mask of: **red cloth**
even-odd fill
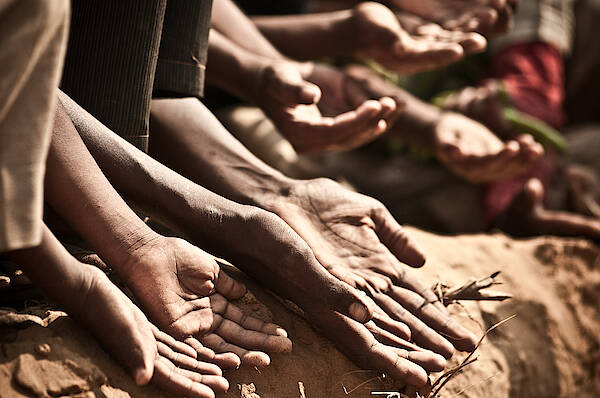
[[[502,81],[505,87],[512,97],[514,106],[521,111],[538,118],[556,128],[562,127],[565,123],[565,115],[563,109],[564,95],[564,64],[560,51],[550,44],[541,42],[534,42],[509,46],[494,56],[492,60],[490,73],[492,78]]]
[[[514,107],[525,113],[538,118],[556,128],[561,128],[565,124],[566,119],[563,109],[564,95],[564,64],[560,51],[550,44],[541,42],[533,42],[509,46],[494,56],[491,63],[490,77],[503,82],[504,86],[511,96]],[[504,212],[529,179],[535,177],[540,179],[547,191],[554,169],[554,153],[548,153],[545,157],[534,165],[528,173],[516,178],[490,184],[485,188],[484,199],[484,205],[486,212],[486,218],[490,224],[499,215]]]

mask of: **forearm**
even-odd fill
[[[214,29],[211,29],[209,38],[208,59],[206,78],[207,82],[216,86],[232,94],[241,99],[252,103],[256,103],[256,96],[260,86],[260,81],[264,68],[271,60],[257,55],[246,50],[233,42]]]
[[[12,261],[17,263],[31,281],[43,291],[46,296],[60,305],[68,312],[77,311],[76,304],[72,297],[77,297],[77,291],[82,287],[83,279],[83,269],[61,244],[48,228],[44,225],[41,244],[35,247],[6,253]]]
[[[216,254],[225,252],[223,245],[232,240],[227,238],[242,222],[253,214],[253,210],[247,206],[240,205],[213,193],[175,172],[136,148],[104,126],[67,96],[61,93],[60,98],[83,141],[104,173],[118,192],[137,210],[157,220]],[[155,144],[154,135],[151,146]],[[170,147],[173,143],[165,143]]]
[[[441,112],[438,108],[415,97],[403,90],[397,89],[393,98],[407,105],[399,113],[394,125],[390,128],[389,133],[409,144],[418,146],[424,148],[430,148],[435,144],[433,143],[435,126],[439,119]]]
[[[153,100],[151,111],[151,139],[150,151],[152,155],[164,164],[176,170],[195,182],[217,193],[237,202],[269,209],[269,202],[281,196],[294,180],[286,177],[257,158],[229,133],[203,104],[195,99],[183,99],[179,100]]]
[[[276,48],[287,56],[295,59],[310,60],[322,57],[340,55],[352,55],[354,43],[352,39],[353,27],[352,10],[343,10],[333,12],[283,16],[265,16],[253,17],[252,20],[260,31]]]
[[[120,272],[120,265],[126,261],[126,255],[157,236],[127,205],[108,182],[81,140],[70,119],[59,102],[57,106],[51,144],[48,156],[45,184],[45,194],[46,200],[56,212],[68,222],[82,237],[90,243],[104,260]]]
[[[281,59],[285,58],[281,54],[261,33],[250,19],[230,0],[214,0],[212,10],[211,27],[215,29],[241,47],[255,54],[273,59]]]

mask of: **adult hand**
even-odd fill
[[[300,65],[288,62],[276,62],[266,67],[263,72],[256,102],[271,119],[278,129],[291,143],[298,152],[344,151],[359,147],[375,139],[387,129],[388,125],[386,119],[396,110],[396,103],[390,98],[380,98],[376,100],[368,100],[351,107],[345,100],[344,74],[337,69],[309,64]],[[336,103],[335,111],[330,104]]]
[[[437,68],[457,61],[467,55],[485,50],[486,44],[485,38],[479,34],[470,32],[450,31],[433,22],[424,20],[415,15],[404,13],[395,13],[382,4],[374,2],[364,2],[356,6],[353,10],[352,20],[353,34],[356,38],[356,54],[362,57],[374,60],[388,69],[400,73],[414,73]]]
[[[453,345],[462,351],[474,349],[475,337],[450,317],[433,292],[407,271],[407,264],[414,267],[422,266],[426,258],[416,244],[397,223],[385,207],[375,199],[346,190],[328,178],[296,182],[291,186],[286,197],[280,197],[268,206],[293,228],[308,244],[321,264],[333,275],[345,282],[368,293],[373,301],[373,323],[379,328],[400,338],[412,338],[418,345],[447,357],[452,355]],[[357,337],[347,337],[353,341]]]
[[[392,6],[399,10],[409,12],[431,21],[438,23],[447,29],[466,31],[470,32],[475,31],[485,34],[506,32],[510,25],[517,4],[517,0],[424,0],[420,1],[404,0],[389,0]]]

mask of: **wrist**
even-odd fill
[[[272,212],[276,205],[277,201],[286,199],[293,190],[293,187],[297,185],[300,181],[295,179],[290,178],[275,170],[269,170],[269,173],[263,173],[258,171],[254,171],[247,176],[249,181],[246,186],[242,189],[243,202]]]
[[[116,242],[111,245],[109,249],[99,253],[112,268],[116,270],[125,280],[135,264],[139,263],[140,259],[145,256],[148,249],[164,238],[142,222],[143,226],[132,227],[128,226],[124,227],[120,232],[115,234]]]
[[[345,10],[332,13],[329,18],[330,22],[328,29],[331,37],[330,54],[333,55],[347,56],[351,55],[355,52],[357,44],[354,40],[359,40],[362,38],[357,36],[356,6],[351,10]]]
[[[410,103],[405,110],[401,112],[395,125],[395,131],[400,132],[400,138],[414,145],[427,149],[434,150],[436,143],[436,134],[437,126],[444,112],[432,105],[419,101],[415,101],[414,103]]]

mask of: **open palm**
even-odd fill
[[[201,348],[201,343],[218,353],[234,353],[245,363],[257,366],[269,365],[270,359],[263,351],[276,352],[291,351],[291,342],[283,329],[273,324],[268,324],[246,315],[228,300],[242,297],[246,290],[244,286],[221,271],[214,258],[198,248],[181,239],[161,238],[140,250],[129,264],[126,282],[145,311],[161,329],[180,339],[187,339],[188,344]],[[236,366],[234,356],[223,356],[216,358],[222,366]]]

